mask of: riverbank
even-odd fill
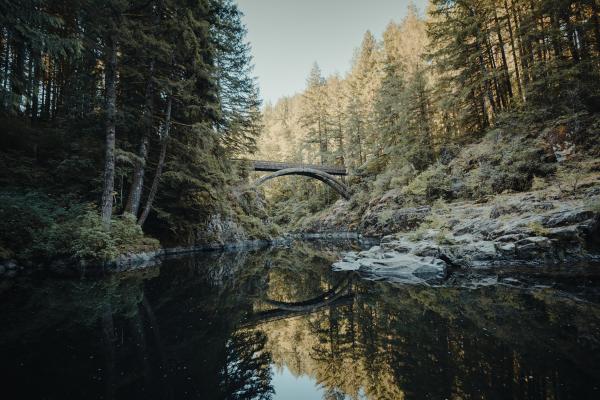
[[[403,280],[416,281],[444,276],[448,268],[482,268],[516,266],[542,266],[599,261],[600,257],[600,186],[595,183],[581,189],[577,195],[567,196],[550,189],[519,193],[498,195],[486,202],[462,201],[448,203],[438,202],[431,206],[400,208],[383,208],[378,204],[371,208],[362,216],[361,223],[367,226],[366,232],[373,232],[376,228],[383,234],[380,245],[364,252],[346,254],[333,268],[340,270],[357,270],[376,276],[383,276]],[[341,220],[335,217],[343,215],[344,204],[338,203],[327,217],[319,221],[321,227],[340,227]],[[381,201],[389,204],[389,195]]]
[[[35,264],[29,261],[26,266],[21,264],[16,260],[7,260],[0,262],[0,278],[12,278],[22,273],[30,273],[46,269],[60,275],[107,273],[115,273],[152,267],[160,264],[167,258],[179,257],[194,253],[209,252],[227,252],[250,251],[267,248],[288,247],[295,241],[311,241],[315,240],[328,241],[338,241],[343,240],[364,241],[371,245],[379,243],[378,239],[364,238],[356,232],[328,232],[326,233],[291,233],[271,239],[248,239],[226,242],[213,242],[191,246],[185,246],[162,248],[156,250],[137,252],[128,252],[108,261],[89,261],[66,259],[56,259],[46,264]]]

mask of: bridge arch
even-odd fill
[[[343,183],[339,181],[332,175],[326,172],[317,169],[304,167],[293,167],[279,170],[269,175],[266,175],[256,180],[254,184],[255,186],[259,186],[267,181],[281,176],[296,175],[305,176],[320,180],[332,188],[342,196],[346,200],[350,199],[351,193],[348,187]]]

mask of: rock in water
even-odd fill
[[[442,259],[427,256],[423,257],[412,254],[403,253],[395,251],[384,251],[377,246],[368,251],[362,252],[352,261],[341,261],[333,265],[333,269],[340,271],[342,270],[347,271],[357,270],[363,275],[374,278],[381,277],[397,282],[412,284],[417,284],[433,280],[443,279],[446,274],[446,264]],[[344,260],[349,260],[352,258],[345,255]]]
[[[359,269],[360,265],[356,262],[353,262],[341,261],[336,263],[332,266],[333,270],[338,271],[355,271]]]

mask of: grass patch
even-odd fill
[[[528,224],[528,228],[537,236],[548,236],[550,232],[548,229],[543,226],[544,225],[539,222],[535,221]]]

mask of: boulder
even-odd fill
[[[397,282],[411,283],[415,284],[444,278],[446,273],[446,264],[443,260],[432,257],[421,257],[416,255],[390,251],[383,253],[380,247],[375,251],[360,252],[356,260],[351,262],[343,261],[338,262],[333,265],[333,269],[339,271],[354,271],[358,270],[362,275],[373,278],[377,277],[382,278],[391,279]],[[348,259],[345,255],[344,259]]]
[[[591,220],[594,216],[594,212],[586,210],[580,208],[574,209],[563,209],[558,212],[552,213],[544,218],[543,225],[550,228],[555,227],[576,224],[587,220]]]

